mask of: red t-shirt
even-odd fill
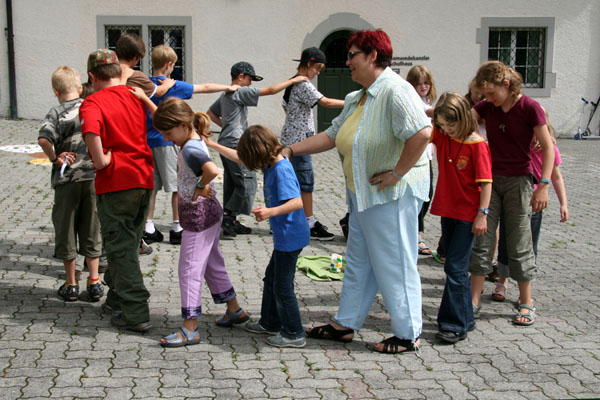
[[[105,168],[96,172],[95,186],[97,195],[136,188],[153,189],[153,160],[151,151],[147,144],[146,131],[146,116],[144,107],[125,85],[120,85],[103,89],[89,96],[80,107],[79,116],[81,123],[83,135],[90,133],[101,137],[104,154],[110,149],[112,153],[111,163]]]
[[[531,173],[530,160],[530,146],[534,133],[534,127],[546,124],[545,114],[539,103],[523,94],[513,107],[506,113],[499,107],[494,106],[491,102],[481,101],[473,107],[480,117],[484,119],[492,160],[492,173],[504,176],[522,176]]]
[[[479,182],[492,182],[491,160],[490,153],[487,143],[479,135],[476,141],[465,141],[453,139],[441,132],[438,128],[434,128],[430,141],[435,144],[438,164],[438,176],[435,194],[431,207],[430,214],[471,222],[475,219],[480,203],[480,187]]]

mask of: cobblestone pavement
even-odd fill
[[[358,398],[395,399],[490,399],[591,398],[600,396],[600,273],[598,183],[600,172],[600,141],[559,140],[570,203],[571,220],[560,224],[556,195],[551,194],[540,245],[539,276],[533,287],[539,317],[532,327],[514,327],[510,322],[518,295],[514,281],[510,284],[506,303],[491,302],[492,283],[486,282],[481,319],[469,337],[456,345],[439,345],[435,340],[437,311],[444,283],[443,268],[431,258],[419,257],[419,269],[423,280],[424,328],[420,358],[413,353],[394,356],[371,352],[369,345],[390,335],[390,325],[381,296],[377,298],[362,330],[349,345],[310,339],[306,348],[281,350],[266,345],[264,338],[247,333],[242,327],[219,328],[213,322],[224,310],[205,296],[203,307],[205,313],[199,322],[202,344],[180,349],[161,349],[157,339],[180,326],[180,303],[177,273],[178,247],[166,243],[154,244],[154,253],[140,258],[147,286],[151,292],[150,305],[153,330],[143,335],[115,329],[100,311],[100,303],[63,303],[55,293],[64,280],[63,264],[53,258],[52,191],[49,185],[49,166],[31,164],[27,154],[0,151],[0,212],[0,395],[1,399],[42,398],[197,398],[201,399],[270,398],[335,399]],[[244,308],[257,317],[260,310],[262,276],[273,246],[267,225],[246,217],[245,222],[253,228],[254,233],[221,243],[229,273]],[[303,255],[326,255],[344,252],[344,241],[337,221],[345,214],[344,188],[338,154],[331,152],[314,157],[317,177],[315,197],[317,217],[336,234],[335,240],[327,243],[312,242]],[[336,312],[341,290],[341,282],[324,283],[312,281],[300,272],[296,275],[296,287],[304,325],[326,322]],[[40,122],[0,120],[0,145],[35,144]],[[168,232],[171,219],[169,195],[159,194],[156,221],[162,232]],[[439,218],[428,215],[424,239],[432,247],[439,236]]]

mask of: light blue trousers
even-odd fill
[[[342,326],[356,330],[361,328],[378,291],[381,291],[387,310],[391,318],[392,331],[397,338],[415,341],[422,332],[422,303],[421,280],[417,269],[418,227],[418,215],[422,202],[408,189],[401,199],[358,212],[356,195],[351,192],[347,193],[351,202],[350,211],[349,234],[346,255],[347,260],[339,309],[334,319]]]

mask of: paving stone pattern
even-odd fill
[[[52,190],[49,185],[50,166],[32,165],[28,154],[0,151],[0,209],[0,399],[47,398],[77,398],[268,399],[291,398],[314,399],[493,399],[592,398],[600,396],[600,273],[599,212],[600,141],[559,140],[572,218],[567,223],[559,223],[558,201],[551,190],[549,210],[545,211],[539,258],[539,274],[533,288],[539,317],[532,327],[514,327],[510,322],[518,295],[515,283],[511,282],[505,303],[491,302],[492,283],[486,282],[481,318],[467,339],[455,345],[441,345],[435,341],[437,311],[444,283],[443,267],[427,256],[418,258],[423,285],[424,327],[420,357],[414,354],[384,355],[370,351],[369,345],[390,335],[390,323],[382,298],[378,296],[362,329],[349,345],[310,339],[306,348],[281,350],[266,345],[264,337],[247,333],[242,327],[220,328],[213,323],[224,311],[223,305],[213,305],[205,285],[204,314],[199,321],[201,344],[179,349],[162,349],[157,340],[181,325],[177,267],[179,248],[167,243],[153,244],[154,253],[140,258],[146,284],[151,293],[150,305],[153,330],[143,335],[112,328],[108,316],[101,313],[100,303],[63,303],[55,293],[64,280],[62,262],[53,259]],[[262,277],[273,246],[267,224],[243,217],[254,233],[220,243],[241,305],[257,318],[260,312]],[[302,255],[327,255],[344,252],[345,244],[337,221],[345,214],[345,189],[338,155],[333,151],[314,156],[316,175],[315,209],[317,218],[337,236],[329,243],[311,242]],[[320,283],[296,273],[296,290],[305,327],[327,321],[337,311],[342,282]],[[35,144],[40,121],[0,120],[0,145]],[[160,192],[156,212],[157,226],[167,234],[171,220],[170,197]],[[439,217],[427,215],[424,239],[432,248],[439,236]],[[256,205],[263,202],[261,193],[257,194]],[[85,288],[85,272],[80,283]]]

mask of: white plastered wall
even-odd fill
[[[479,63],[481,49],[475,38],[483,17],[555,17],[555,24],[552,72],[556,73],[556,84],[549,97],[535,98],[548,110],[559,133],[571,136],[576,129],[581,109],[581,96],[595,101],[600,93],[600,23],[600,2],[588,0],[543,0],[519,1],[472,0],[458,2],[407,0],[348,0],[344,1],[286,0],[183,0],[168,3],[144,0],[117,1],[63,0],[42,1],[34,0],[13,0],[18,108],[20,118],[41,118],[56,101],[50,89],[50,74],[59,65],[65,64],[77,68],[85,81],[85,63],[87,54],[97,47],[96,16],[102,15],[147,16],[191,16],[193,29],[192,41],[193,83],[214,82],[226,83],[230,80],[229,69],[234,62],[245,60],[252,63],[265,80],[255,84],[260,88],[286,79],[294,73],[296,63],[292,61],[306,45],[317,45],[329,32],[317,29],[324,24],[333,30],[371,26],[384,29],[391,37],[395,56],[426,55],[431,58],[425,63],[434,73],[439,93],[449,89],[463,94]],[[278,133],[285,117],[280,106],[281,94],[260,99],[258,108],[250,111],[250,122],[266,124]],[[6,39],[0,43],[0,116],[9,116],[8,62]],[[195,110],[206,110],[217,95],[197,95],[190,102]],[[348,15],[364,24],[360,26],[347,26]],[[5,2],[0,3],[3,24],[6,28]],[[410,67],[400,67],[401,75],[405,76]]]

